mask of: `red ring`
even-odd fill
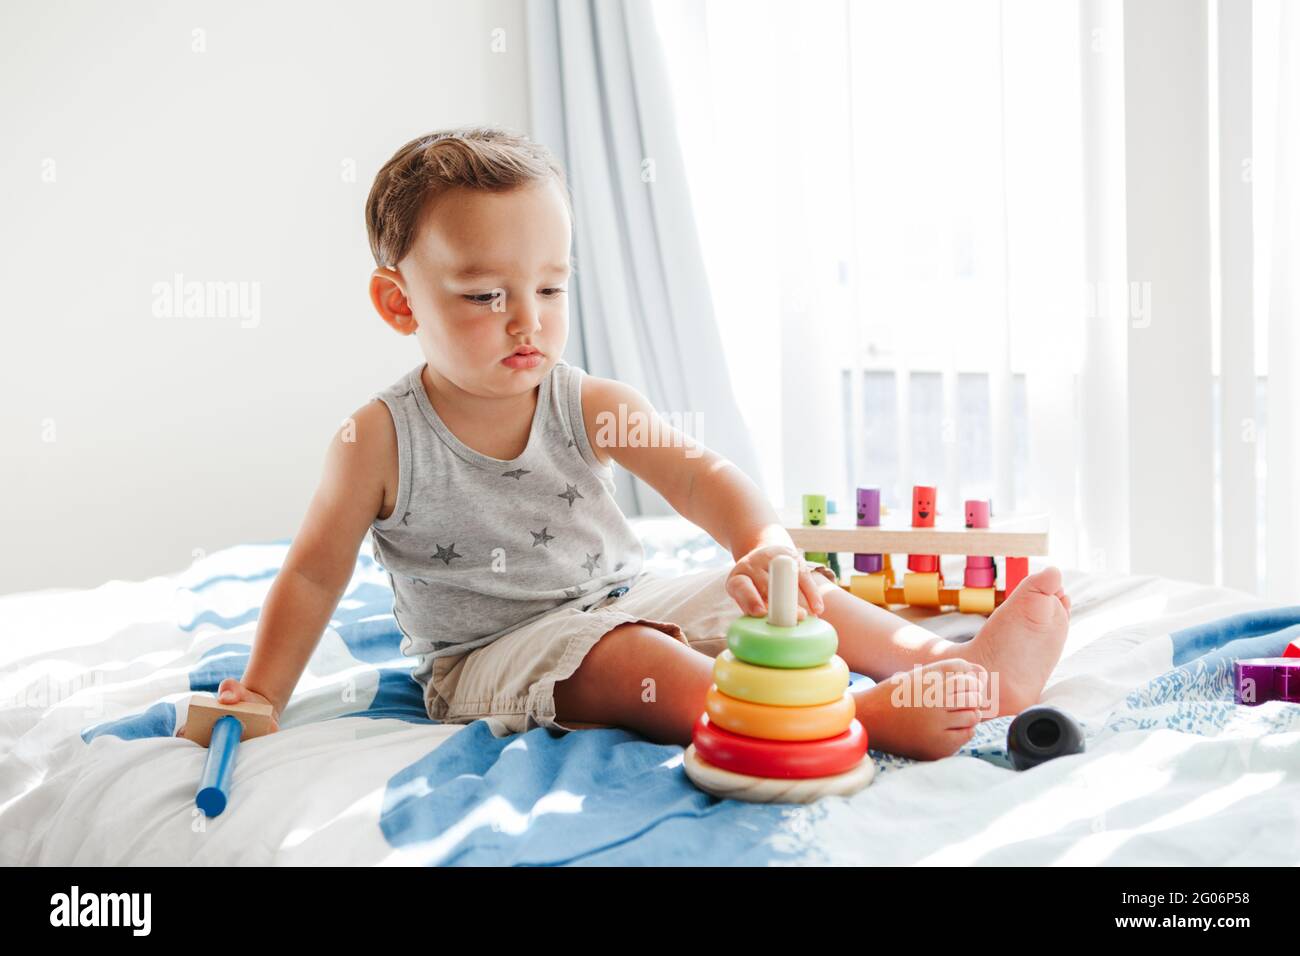
[[[814,778],[839,774],[847,771],[861,761],[868,748],[867,733],[856,717],[847,730],[836,736],[814,741],[778,741],[744,736],[730,732],[709,721],[707,713],[701,713],[694,727],[693,741],[701,758],[717,767],[746,775],[773,778]]]

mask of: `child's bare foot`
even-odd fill
[[[953,656],[981,664],[989,673],[989,693],[997,692],[997,714],[985,712],[985,718],[1016,714],[1038,702],[1043,688],[1060,657],[1068,631],[1070,602],[1063,590],[1060,572],[1056,567],[1048,567],[1024,579],[1008,599],[997,608],[973,639],[952,651]]]
[[[871,748],[921,760],[938,759],[952,754],[970,739],[981,717],[978,705],[983,667],[964,660],[947,659],[901,672],[857,695],[857,716],[867,730],[868,743]]]

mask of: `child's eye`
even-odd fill
[[[541,291],[549,297],[555,297],[565,292],[566,290],[562,288],[548,288]]]
[[[490,304],[498,298],[499,292],[493,292],[478,294],[469,294],[462,296],[467,300],[479,304]]]

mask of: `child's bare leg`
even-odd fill
[[[693,725],[705,708],[705,696],[712,682],[713,658],[694,649],[655,628],[640,624],[623,624],[609,632],[589,650],[578,668],[569,678],[554,684],[556,719],[562,726],[568,722],[612,724],[638,732],[654,742],[686,745],[691,742]]]
[[[853,670],[880,680],[897,672],[943,660],[962,659],[983,666],[990,674],[990,692],[996,691],[997,716],[1015,714],[1037,702],[1047,680],[1060,657],[1068,631],[1070,602],[1061,585],[1060,572],[1052,566],[1026,578],[1011,596],[999,606],[972,640],[961,645],[944,639],[852,595],[821,575],[813,575],[825,605],[823,617],[835,627],[839,638],[839,653]]]
[[[951,657],[962,645],[947,640],[882,608],[849,593],[820,574],[813,574],[826,609],[821,616],[835,628],[838,636],[838,653],[853,671],[880,681],[897,672]]]
[[[555,685],[556,720],[563,725],[577,723],[612,724],[633,730],[656,742],[689,745],[694,724],[705,707],[705,695],[712,682],[714,659],[647,625],[624,624],[609,632],[590,650],[574,674]],[[927,674],[943,672],[967,683],[955,685],[967,695],[940,706],[896,706],[893,697],[898,682],[888,682],[854,693],[858,717],[867,728],[871,746],[907,756],[932,759],[948,755],[968,740],[980,714],[970,706],[977,688],[971,679],[978,666],[961,661],[940,661],[925,669]]]

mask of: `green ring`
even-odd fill
[[[777,668],[806,668],[826,664],[837,651],[838,641],[834,627],[820,618],[809,616],[792,627],[775,627],[769,624],[766,618],[745,616],[738,619],[730,626],[727,639],[729,648],[738,660],[758,666]]]

